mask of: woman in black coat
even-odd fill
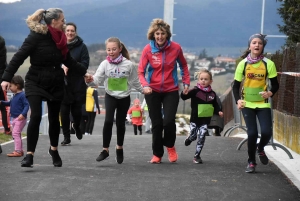
[[[84,78],[75,70],[71,68],[69,70],[68,66],[62,65],[65,72],[65,95],[62,103],[60,112],[61,116],[61,121],[64,138],[60,145],[69,145],[71,142],[70,135],[71,131],[70,126],[70,111],[73,118],[72,126],[75,131],[76,136],[79,140],[82,139],[82,133],[80,129],[80,125],[82,113],[82,106],[85,102],[86,98],[86,86]],[[89,65],[89,59],[90,61],[88,50],[82,39],[77,35],[77,27],[74,23],[70,22],[66,24],[65,32],[67,39],[67,46],[69,50],[71,55],[76,61],[81,63],[87,70]]]
[[[49,131],[50,144],[49,153],[52,157],[54,167],[62,167],[62,162],[57,149],[60,130],[59,115],[60,107],[64,94],[64,72],[61,66],[62,63],[70,68],[76,69],[80,75],[90,77],[86,72],[86,68],[72,58],[68,50],[66,37],[63,31],[63,27],[65,23],[64,15],[62,10],[58,8],[51,8],[47,10],[40,9],[27,18],[26,22],[30,30],[30,32],[19,50],[13,57],[3,75],[1,85],[3,90],[7,90],[10,84],[12,78],[26,58],[30,56],[30,61],[31,65],[25,77],[25,91],[31,110],[30,121],[27,130],[27,153],[21,164],[22,167],[32,167],[33,163],[33,159],[39,135],[39,128],[41,120],[42,108],[42,101],[47,101],[48,109]]]

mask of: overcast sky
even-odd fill
[[[22,0],[0,0],[0,3],[11,3],[20,1]]]

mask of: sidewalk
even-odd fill
[[[192,162],[195,146],[195,141],[188,147],[184,146],[185,136],[177,136],[176,147],[179,158],[176,164],[169,163],[166,152],[160,164],[151,164],[147,162],[152,156],[151,142],[152,138],[151,134],[133,135],[133,129],[131,125],[126,126],[127,130],[125,138],[124,149],[125,158],[123,164],[117,164],[114,159],[115,155],[116,136],[114,128],[110,151],[110,159],[100,162],[95,161],[101,150],[103,115],[97,115],[93,136],[86,136],[80,141],[73,136],[71,146],[59,146],[59,151],[64,165],[60,168],[53,167],[51,158],[48,154],[49,142],[48,136],[42,135],[40,137],[35,155],[33,168],[20,168],[20,158],[10,158],[5,155],[13,150],[13,143],[2,145],[3,152],[0,156],[0,200],[6,201],[57,200],[96,200],[111,201],[126,200],[135,201],[146,200],[153,201],[168,200],[172,201],[195,200],[237,201],[264,200],[278,200],[283,201],[300,200],[300,191],[291,181],[286,171],[272,162],[265,166],[258,163],[256,174],[248,174],[244,172],[246,165],[247,153],[245,144],[239,151],[235,150],[242,139],[233,137],[220,137],[208,136],[202,155],[203,164],[196,164]],[[23,140],[25,149],[27,140]]]

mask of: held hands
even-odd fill
[[[85,82],[88,83],[95,81],[93,80],[93,76],[91,74],[87,73],[86,73],[84,77],[85,78]]]
[[[189,86],[187,85],[184,86],[183,94],[186,95],[187,95],[189,90]]]
[[[145,95],[150,94],[152,93],[152,89],[149,87],[144,87],[143,90],[143,92]]]
[[[68,68],[67,66],[66,68],[66,66],[62,64],[62,67],[66,76],[67,76]]]
[[[4,81],[2,81],[1,86],[3,91],[8,91],[8,90],[10,87],[10,82]]]

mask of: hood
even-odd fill
[[[47,34],[48,30],[48,29],[47,25],[40,22],[40,18],[39,20],[37,16],[37,19],[31,19],[27,18],[26,22],[28,27],[29,27],[30,30],[34,32],[43,34]]]
[[[134,106],[136,104],[140,104],[140,100],[139,99],[135,99],[134,102]]]

